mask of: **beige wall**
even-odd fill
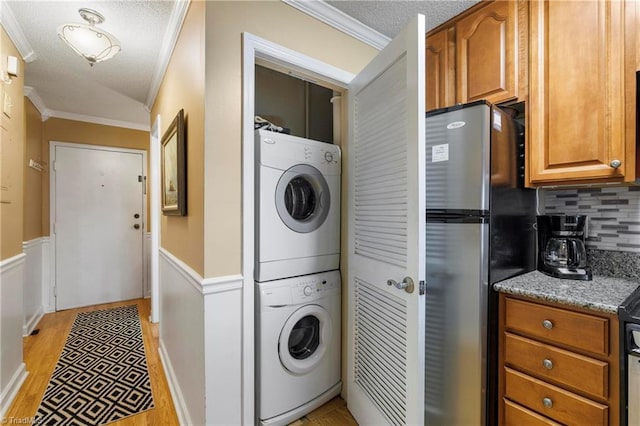
[[[180,109],[184,109],[186,130],[187,184],[187,215],[183,217],[177,216],[161,216],[161,246],[202,275],[204,271],[204,203],[204,63],[204,28],[205,2],[192,1],[172,56],[151,112],[151,123],[155,122],[157,115],[161,117],[161,135],[165,132]],[[206,3],[207,8],[212,3]]]
[[[376,50],[279,1],[217,1],[207,3],[206,14],[206,66],[205,135],[206,139],[205,160],[205,251],[204,268],[206,277],[227,276],[241,273],[242,243],[242,186],[242,33],[247,32],[355,74],[375,55]]]
[[[34,160],[43,165],[42,147],[43,129],[43,124],[40,113],[28,98],[24,97],[26,121],[26,140],[24,156],[24,226],[23,237],[24,241],[29,241],[44,236],[42,227],[43,223],[42,218],[44,213],[42,208],[43,194],[42,190],[44,184],[49,185],[43,178],[44,173],[29,167],[29,160]]]
[[[144,150],[148,152],[150,134],[146,131],[136,130],[57,118],[50,118],[43,123],[42,136],[42,158],[47,170],[42,173],[43,177],[42,195],[42,235],[49,235],[49,208],[50,204],[49,193],[49,147],[51,141],[105,146],[121,148]]]
[[[19,61],[19,76],[13,78],[11,85],[0,81],[0,100],[4,99],[5,93],[10,96],[12,105],[11,118],[0,111],[0,208],[0,261],[22,253],[23,231],[23,186],[24,172],[23,167],[25,136],[25,114],[23,97],[24,83],[24,64],[19,53],[3,28],[0,27],[0,65],[3,71],[6,70],[7,56],[16,56]]]

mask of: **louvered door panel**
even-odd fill
[[[407,158],[406,145],[389,143],[389,141],[406,139],[406,95],[405,84],[406,58],[397,62],[384,74],[372,83],[368,90],[363,91],[355,98],[355,108],[357,124],[354,136],[355,150],[355,252],[360,255],[402,267],[406,267],[407,241]],[[385,98],[385,102],[378,101]]]
[[[355,381],[378,408],[389,423],[401,425],[406,423],[406,396],[407,386],[406,343],[407,339],[406,320],[406,303],[401,299],[391,297],[370,284],[356,277],[355,283],[356,287],[355,294],[356,307],[355,318]]]

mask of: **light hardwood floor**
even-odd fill
[[[149,372],[154,400],[155,408],[110,424],[114,426],[170,426],[179,424],[159,355],[158,325],[149,323],[150,303],[149,299],[138,299],[128,301],[98,305],[46,314],[36,327],[40,333],[23,338],[24,360],[29,375],[4,418],[20,420],[34,417],[77,313],[104,309],[133,304],[137,305],[140,316]],[[306,425],[332,425],[349,426],[357,424],[347,409],[346,404],[341,398],[337,397],[306,416],[292,423],[293,426]]]
[[[110,424],[115,426],[146,425],[178,425],[178,420],[158,352],[158,325],[149,323],[150,302],[147,298],[67,310],[45,315],[36,327],[40,333],[23,338],[24,358],[29,375],[5,417],[17,419],[31,418],[35,415],[48,382],[56,364],[77,313],[104,309],[133,304],[137,305],[140,317],[155,408]]]

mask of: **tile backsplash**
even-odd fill
[[[546,214],[583,214],[588,216],[588,233],[586,243],[587,248],[592,249],[640,253],[640,186],[630,186],[628,187],[618,187],[542,190],[544,194],[544,207],[540,210]]]

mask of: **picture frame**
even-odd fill
[[[186,205],[186,179],[185,130],[184,110],[182,108],[173,120],[161,139],[161,199],[162,211],[164,215],[170,215],[185,216],[187,212]]]

